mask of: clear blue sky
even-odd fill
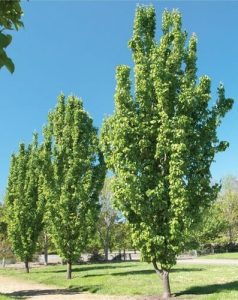
[[[212,78],[213,102],[216,98],[216,89],[220,81],[224,82],[227,96],[238,99],[238,37],[237,30],[238,2],[232,1],[137,1],[36,1],[23,2],[25,28],[14,34],[14,38],[11,46],[8,50],[8,54],[15,62],[16,72],[12,75],[2,68],[0,72],[0,136],[1,140],[0,155],[0,201],[3,197],[6,184],[11,153],[17,150],[20,141],[30,142],[33,130],[40,131],[46,120],[48,111],[55,106],[57,96],[62,90],[66,95],[73,94],[82,97],[85,106],[94,120],[96,126],[100,127],[104,116],[113,113],[113,97],[115,85],[115,67],[119,64],[127,64],[132,65],[131,54],[126,45],[132,34],[133,19],[137,3],[155,4],[157,12],[157,33],[160,37],[161,14],[164,8],[179,8],[183,15],[183,26],[189,34],[196,33],[198,37],[198,75],[207,74]],[[224,138],[230,142],[229,150],[217,156],[216,161],[212,167],[212,173],[216,181],[228,174],[238,175],[238,107],[236,102],[234,108],[226,117],[219,131],[219,137]]]

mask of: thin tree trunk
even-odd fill
[[[2,267],[5,267],[6,263],[5,258],[4,256],[2,259]]]
[[[126,250],[124,249],[123,251],[124,261],[126,261]]]
[[[105,261],[108,262],[108,254],[109,248],[108,250],[108,245],[105,245],[104,250]]]
[[[44,235],[44,264],[47,265],[48,265],[48,237],[46,233]]]
[[[70,279],[72,278],[72,265],[71,261],[68,261],[67,264],[67,277],[65,278]]]
[[[105,261],[108,262],[108,258],[109,246],[109,230],[107,229],[105,241],[104,248]]]
[[[29,273],[29,263],[27,259],[25,262],[25,267],[26,273]]]
[[[229,225],[228,232],[229,238],[229,242],[232,243],[233,239],[232,227],[230,226]]]
[[[169,278],[169,271],[159,269],[157,265],[155,258],[152,262],[155,270],[158,275],[162,278],[163,286],[163,294],[162,299],[169,299],[171,296],[171,292]]]
[[[164,270],[162,272],[163,288],[163,292],[164,290],[163,294],[162,299],[169,299],[171,296],[171,292],[169,278],[169,272]]]

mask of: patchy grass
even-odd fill
[[[10,300],[14,299],[14,298],[7,296],[6,296],[0,293],[0,300],[9,300],[12,299]]]
[[[95,264],[73,266],[73,279],[67,281],[65,278],[66,273],[65,266],[52,266],[36,268],[31,269],[29,274],[24,273],[24,270],[18,270],[7,268],[0,270],[0,275],[13,276],[23,279],[51,285],[55,285],[62,288],[68,288],[80,292],[84,291],[101,294],[110,295],[140,295],[149,296],[162,294],[162,286],[158,277],[150,264],[138,262],[125,262],[121,263]],[[180,264],[171,271],[171,288],[173,293],[180,299],[196,299],[219,300],[227,299],[232,300],[238,299],[238,266],[232,266],[184,265]]]
[[[199,256],[198,258],[205,259],[238,259],[238,254],[237,252],[233,252],[231,253],[221,253],[211,254]]]

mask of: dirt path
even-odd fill
[[[45,285],[23,280],[18,279],[11,277],[0,276],[0,293],[4,294],[8,296],[15,297],[13,296],[20,297],[18,296],[27,297],[24,299],[32,299],[36,300],[40,299],[53,300],[77,300],[136,300],[146,300],[146,297],[135,298],[137,297],[121,296],[116,296],[96,295],[85,293],[79,293],[71,289],[59,289],[58,287]]]

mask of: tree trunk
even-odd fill
[[[126,250],[124,249],[123,251],[124,261],[126,261]]]
[[[2,267],[4,268],[6,264],[5,257],[3,257],[2,260]]]
[[[105,260],[107,263],[108,259],[109,245],[109,230],[107,229],[105,241],[104,246],[104,250]]]
[[[26,273],[29,273],[29,263],[27,259],[25,262],[25,267]]]
[[[171,296],[171,292],[169,278],[169,271],[168,271],[161,269],[158,268],[157,263],[155,259],[153,259],[152,262],[155,270],[158,275],[162,278],[163,286],[163,294],[162,299],[169,299]]]
[[[109,253],[108,245],[105,245],[104,250],[105,261],[108,262],[108,251]]]
[[[44,264],[47,265],[48,265],[48,237],[46,233],[44,235]]]
[[[67,277],[65,278],[70,279],[72,278],[72,265],[71,261],[68,261],[67,264]]]
[[[163,288],[163,294],[162,299],[169,299],[171,296],[171,292],[169,278],[169,272],[164,270],[162,272]]]
[[[119,251],[119,260],[121,261],[122,260],[121,249]]]
[[[232,243],[233,239],[232,227],[230,226],[229,225],[228,232],[229,238],[229,242]]]

